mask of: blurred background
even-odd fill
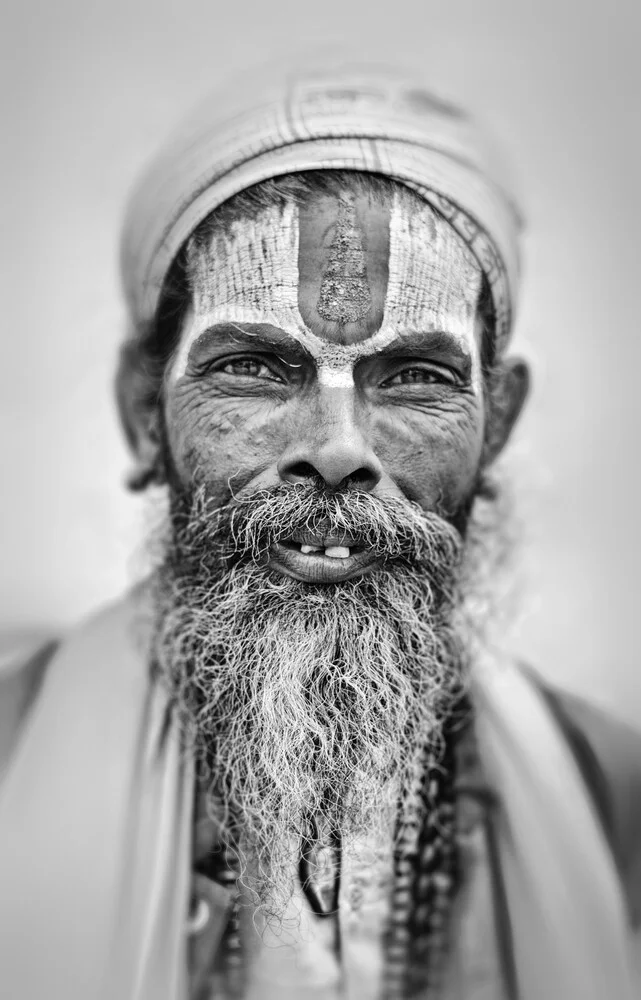
[[[638,517],[641,335],[639,320],[641,204],[641,6],[633,0],[483,0],[325,0],[321,2],[186,0],[57,0],[54,4],[3,3],[2,77],[4,314],[0,440],[3,467],[0,527],[0,646],[8,647],[30,635],[58,631],[125,589],[141,534],[141,502],[122,488],[127,462],[112,400],[112,373],[124,326],[117,271],[117,242],[125,197],[137,173],[166,133],[199,98],[228,75],[271,59],[287,61],[303,45],[340,41],[361,58],[385,58],[418,69],[438,93],[457,99],[490,126],[509,154],[526,209],[525,278],[515,344],[534,365],[534,392],[513,447],[528,538],[529,587],[516,643],[521,653],[548,677],[589,696],[635,722],[641,717],[641,680],[637,639],[638,584],[641,541]]]

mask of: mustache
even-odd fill
[[[331,492],[312,484],[280,484],[241,495],[224,505],[216,507],[202,484],[189,494],[174,497],[172,524],[177,554],[182,558],[196,552],[200,570],[204,569],[204,551],[217,562],[232,564],[244,561],[263,562],[274,545],[298,536],[347,538],[351,544],[370,551],[384,560],[398,560],[417,566],[457,564],[463,549],[463,536],[452,523],[436,513],[424,511],[419,505],[400,497],[374,495],[356,488]],[[193,537],[197,525],[198,538]]]

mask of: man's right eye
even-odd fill
[[[274,381],[281,381],[276,372],[262,360],[250,357],[241,357],[232,359],[217,365],[214,370],[236,376],[253,378],[268,379]]]

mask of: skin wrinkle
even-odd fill
[[[252,470],[252,475],[264,473],[269,467],[283,431],[282,420],[277,413],[262,419],[264,401],[257,399],[245,400],[246,404],[239,413],[237,401],[232,398],[218,398],[213,408],[210,397],[203,398],[202,384],[193,383],[176,397],[171,420],[175,436],[171,449],[172,454],[178,455],[191,470],[195,462],[207,470],[208,477],[225,468],[232,468],[234,476],[246,478],[248,469]],[[221,435],[218,428],[222,421],[232,428]],[[288,433],[294,433],[291,417],[287,422]],[[242,442],[239,461],[239,437]]]
[[[444,329],[452,333],[472,360],[476,360],[474,319],[482,275],[473,255],[444,219],[440,219],[427,204],[408,206],[400,193],[394,190],[389,219],[389,271],[382,322],[379,329],[363,343],[329,344],[306,326],[299,305],[299,209],[294,203],[263,210],[256,220],[237,220],[224,233],[214,232],[208,254],[198,252],[192,243],[188,255],[194,290],[194,313],[186,335],[181,342],[171,377],[175,381],[185,374],[190,349],[209,328],[217,324],[269,324],[284,330],[315,359],[319,384],[352,388],[354,367],[361,358],[375,353],[395,342],[403,329],[412,328],[426,332]],[[480,391],[481,374],[478,359],[473,368],[474,391]],[[267,234],[257,240],[257,231]]]

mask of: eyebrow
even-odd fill
[[[376,356],[391,357],[406,355],[428,356],[432,358],[439,357],[457,361],[466,374],[470,373],[472,365],[472,355],[461,345],[460,338],[449,332],[442,330],[428,331],[416,329],[400,330],[395,341],[386,345],[375,352]]]
[[[233,345],[263,349],[273,349],[286,352],[298,358],[311,358],[312,356],[302,343],[284,330],[270,324],[237,324],[223,321],[206,328],[194,339],[188,354],[188,362],[197,361],[200,353],[205,353],[213,340],[216,347],[224,348]]]

